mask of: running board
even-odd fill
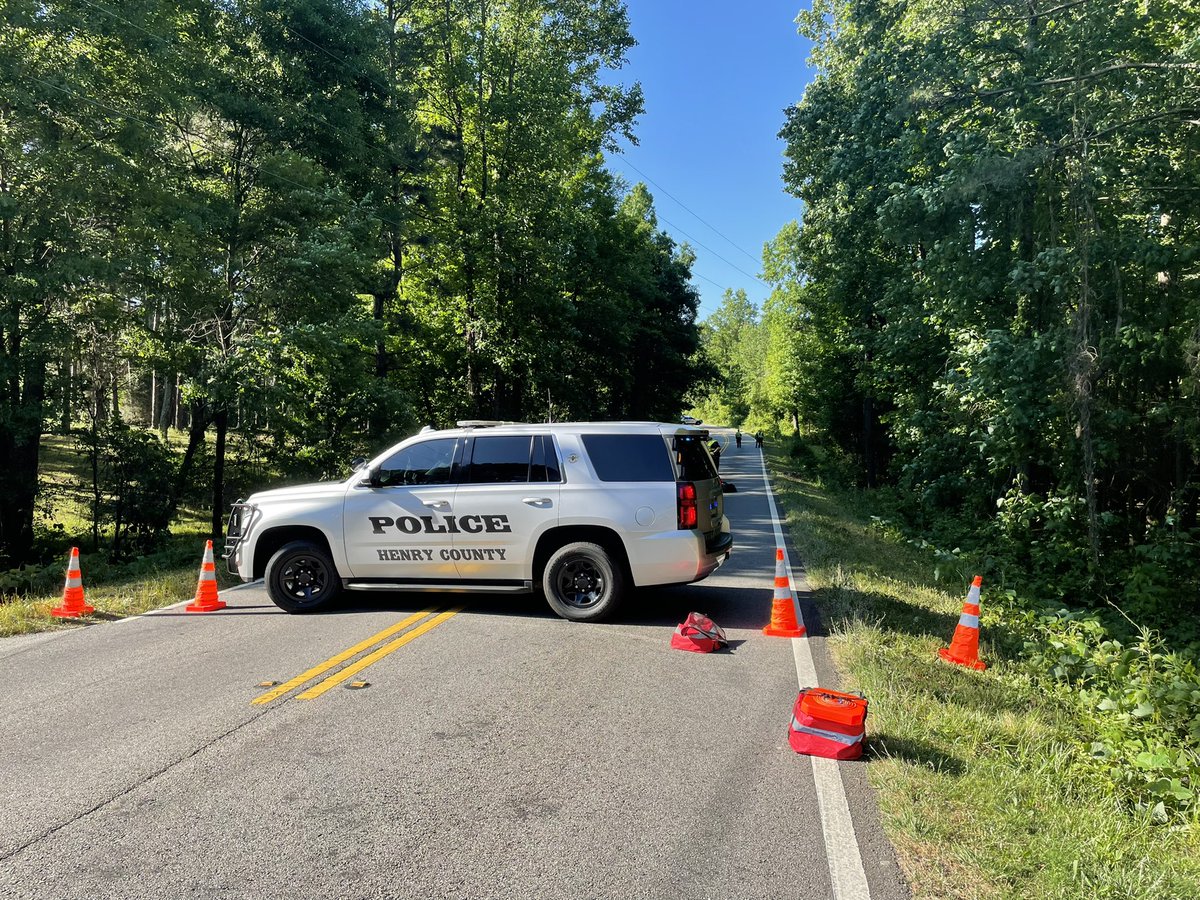
[[[501,583],[478,583],[460,582],[452,584],[421,582],[389,582],[371,581],[367,582],[348,580],[343,585],[347,590],[370,591],[406,591],[460,593],[529,593],[533,591],[532,581]]]

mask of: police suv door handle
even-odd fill
[[[449,501],[442,499],[436,499],[432,500],[428,500],[422,501],[423,505],[432,509],[440,509],[449,508],[450,504]]]
[[[544,506],[552,504],[551,498],[545,497],[525,497],[522,502],[532,506]]]

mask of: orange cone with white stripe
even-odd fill
[[[786,570],[782,548],[777,548],[775,582],[770,624],[763,629],[763,633],[768,636],[799,637],[806,635],[806,628],[797,621],[796,607]]]
[[[226,604],[219,599],[215,571],[215,566],[212,540],[207,540],[195,597],[192,603],[185,607],[185,612],[209,612],[225,608]]]
[[[979,670],[987,669],[986,664],[980,660],[978,655],[981,576],[975,576],[962,610],[950,647],[938,649],[939,655],[946,661]]]
[[[80,617],[94,612],[94,608],[86,603],[81,578],[78,548],[72,548],[69,562],[61,605],[50,610],[53,617],[67,618]]]

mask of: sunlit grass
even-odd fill
[[[952,570],[871,522],[870,496],[831,492],[799,479],[787,469],[788,457],[777,453],[770,458],[783,509],[799,549],[839,667],[851,687],[863,691],[870,701],[868,775],[878,793],[885,826],[916,898],[1132,898],[1193,900],[1200,895],[1200,828],[1159,825],[1118,805],[1108,785],[1081,763],[1090,746],[1072,696],[1065,691],[1051,694],[1035,686],[1015,662],[1001,658],[987,638],[986,584],[981,651],[990,668],[980,673],[945,664],[935,652],[950,641],[973,572]]]
[[[212,529],[207,514],[185,506],[180,511],[162,548],[151,554],[119,563],[108,561],[104,535],[98,553],[91,552],[88,457],[78,452],[72,437],[49,434],[42,437],[39,479],[39,522],[44,544],[57,551],[61,559],[26,567],[28,578],[19,579],[24,586],[0,596],[0,637],[75,627],[125,617],[193,598],[196,588],[205,542]],[[60,605],[70,546],[80,547],[82,577],[87,603],[97,611],[90,616],[78,619],[52,618],[49,610]],[[238,581],[226,573],[219,559],[221,548],[217,547],[217,579],[222,588]],[[169,441],[177,451],[186,443],[186,432],[171,431]]]
[[[0,637],[73,627],[135,615],[194,598],[206,539],[197,532],[174,534],[169,549],[122,566],[109,563],[102,558],[81,552],[81,574],[87,603],[95,608],[95,614],[78,619],[61,619],[50,616],[50,610],[60,605],[68,559],[63,557],[60,585],[54,593],[42,591],[13,596],[0,603]],[[218,584],[222,589],[240,581],[227,573],[218,559],[216,569]]]

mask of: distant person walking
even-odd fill
[[[758,448],[762,448],[764,439],[763,434],[760,430],[755,433],[755,446]]]
[[[742,434],[739,428],[735,433],[735,437],[736,447],[740,449],[742,442]]]

